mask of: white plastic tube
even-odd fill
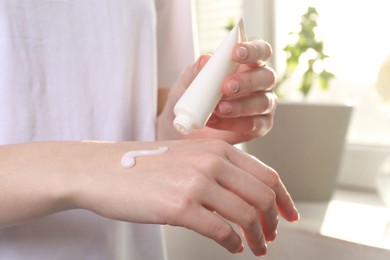
[[[238,64],[232,60],[232,52],[235,45],[239,42],[246,41],[245,29],[243,19],[241,18],[237,25],[232,30],[217,49],[213,55],[200,72],[176,104],[174,108],[175,118],[173,122],[174,127],[180,132],[186,134],[190,133],[195,128],[200,128],[204,126],[214,110],[223,95],[221,88],[221,84],[225,77],[237,70]]]

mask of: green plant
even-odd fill
[[[229,32],[234,28],[235,24],[235,21],[232,17],[228,22],[228,23],[225,27],[225,29]]]
[[[336,76],[327,70],[326,70],[324,62],[329,56],[323,52],[324,45],[323,41],[317,39],[315,30],[318,25],[317,24],[318,13],[315,7],[309,7],[306,13],[302,15],[300,24],[301,28],[299,32],[291,32],[290,34],[295,36],[297,40],[291,44],[287,44],[283,49],[287,55],[286,64],[286,68],[283,75],[278,81],[276,88],[276,93],[279,93],[279,89],[282,84],[291,77],[297,68],[303,63],[303,59],[307,58],[306,70],[303,74],[299,89],[299,90],[305,98],[312,89],[313,86],[317,84],[324,90],[328,89],[330,80]]]

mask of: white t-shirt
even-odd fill
[[[41,140],[155,140],[155,131],[157,86],[169,87],[184,68],[194,60],[194,49],[192,35],[190,0],[0,0],[0,144],[16,143]],[[0,259],[119,259],[154,260],[163,259],[164,253],[159,226],[131,224],[109,220],[84,210],[72,210],[33,220],[27,223],[0,229]]]

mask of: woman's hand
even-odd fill
[[[236,72],[226,78],[223,82],[221,86],[224,95],[207,123],[206,127],[202,129],[193,131],[189,136],[182,136],[175,131],[172,126],[172,121],[174,117],[173,110],[174,105],[210,57],[211,56],[201,56],[193,66],[187,68],[182,75],[173,88],[163,111],[159,118],[158,133],[159,139],[198,138],[217,138],[222,139],[230,143],[237,143],[250,140],[257,137],[265,135],[272,127],[274,110],[276,105],[276,97],[273,91],[273,86],[275,82],[275,72],[264,64],[271,57],[272,51],[270,45],[263,41],[259,40],[251,42],[244,42],[237,44],[232,53],[232,59],[239,63],[240,65]]]
[[[275,171],[247,154],[222,141],[210,140],[183,140],[178,141],[138,144],[136,149],[154,149],[160,146],[167,146],[169,150],[162,154],[136,158],[136,165],[129,169],[122,169],[119,165],[120,155],[130,149],[136,148],[125,144],[107,146],[102,163],[93,171],[83,174],[81,182],[88,185],[82,186],[77,200],[79,207],[91,210],[105,217],[132,222],[166,224],[185,227],[214,240],[232,253],[243,251],[241,235],[236,232],[228,221],[235,223],[240,227],[249,246],[255,255],[264,255],[266,251],[266,241],[275,240],[279,212],[288,221],[296,221],[299,217],[291,198]],[[94,149],[99,150],[98,145]]]

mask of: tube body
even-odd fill
[[[174,127],[180,132],[186,134],[190,133],[192,129],[200,128],[204,126],[214,110],[223,95],[221,88],[221,84],[225,77],[237,70],[238,64],[232,60],[232,51],[234,47],[238,42],[246,40],[246,38],[243,20],[242,18],[237,25],[232,30],[217,49],[213,55],[196,77],[174,107],[175,118],[173,122]]]

